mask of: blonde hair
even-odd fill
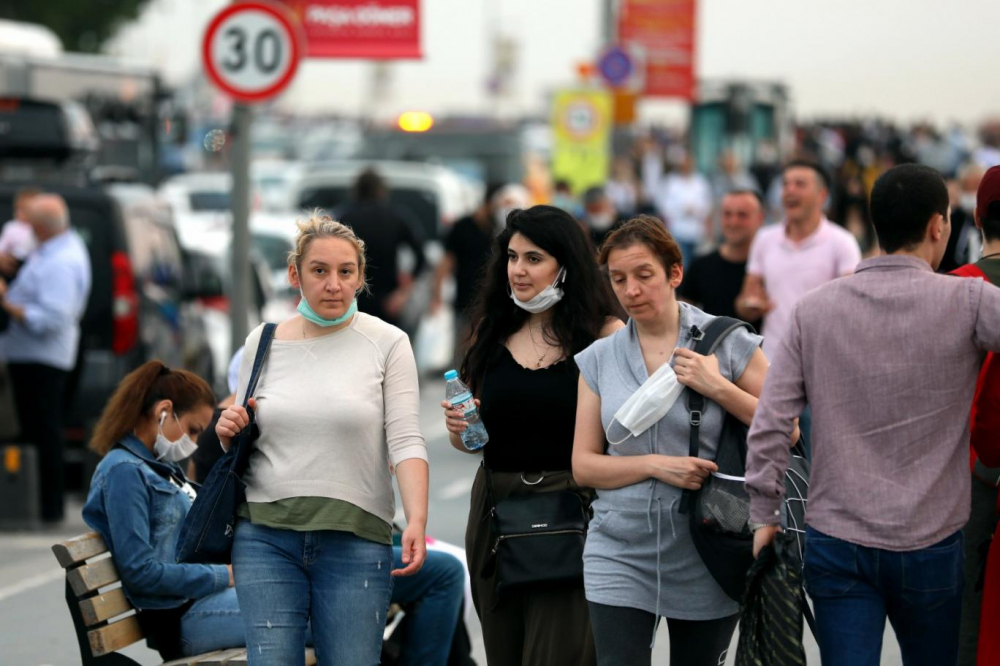
[[[301,263],[311,244],[315,239],[334,238],[344,240],[353,245],[358,255],[358,269],[362,283],[361,290],[367,289],[365,244],[349,226],[342,224],[320,210],[316,209],[304,220],[296,220],[298,231],[295,241],[295,248],[288,253],[287,261],[289,266],[295,266],[296,271],[300,271]]]

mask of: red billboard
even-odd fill
[[[306,57],[317,58],[401,59],[422,58],[420,31],[420,0],[283,0],[301,22],[306,40]]]
[[[619,41],[636,43],[644,50],[646,66],[644,96],[665,97],[676,97],[693,100],[695,93],[695,75],[694,71],[695,45],[696,0],[621,0],[619,16]]]

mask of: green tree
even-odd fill
[[[149,0],[3,0],[0,4],[0,18],[42,25],[52,30],[62,41],[65,49],[69,51],[97,52],[122,24],[136,19]]]

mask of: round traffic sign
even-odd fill
[[[630,55],[623,49],[619,47],[611,47],[604,52],[599,59],[598,64],[598,69],[605,80],[612,86],[619,86],[627,81],[634,71],[634,67]]]
[[[238,101],[245,102],[260,102],[275,96],[291,82],[297,69],[302,53],[299,25],[283,6],[261,1],[250,1],[227,6],[214,17],[205,33],[202,48],[203,63],[208,76],[217,87]]]

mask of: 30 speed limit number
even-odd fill
[[[282,6],[266,2],[246,2],[228,6],[213,18],[206,32],[203,43],[203,59],[206,72],[215,85],[238,101],[245,102],[259,102],[273,97],[288,85],[294,76],[301,56],[301,41],[299,29],[293,16]]]

